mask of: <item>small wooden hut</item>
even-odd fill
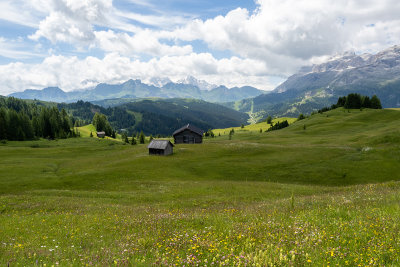
[[[156,140],[154,138],[148,146],[149,151],[149,155],[169,155],[173,154],[173,146],[174,146],[170,141],[166,140]]]
[[[105,136],[105,132],[103,131],[101,132],[97,132],[97,137],[102,138],[106,137]]]

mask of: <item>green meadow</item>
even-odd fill
[[[223,129],[214,129],[213,131],[215,135],[224,135],[229,134],[229,132],[233,129],[234,131],[243,133],[244,132],[257,132],[269,130],[268,129],[272,126],[266,122],[261,122],[259,123],[251,124],[247,125],[243,125],[243,129],[242,127],[234,127]],[[272,120],[273,124],[287,120],[289,124],[294,123],[297,119],[295,118],[283,117],[281,118],[277,118]]]
[[[235,134],[229,139],[229,129],[214,130],[217,138],[207,138],[202,145],[176,145],[172,157],[148,156],[147,145],[129,145],[119,141],[85,137],[63,140],[47,140],[0,143],[0,265],[21,266],[155,266],[400,266],[400,112],[396,110],[350,110],[338,109],[295,122],[283,130],[265,132],[268,125],[253,125],[235,129]]]

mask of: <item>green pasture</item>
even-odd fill
[[[90,137],[90,133],[91,133],[94,135],[92,136],[97,138],[96,132],[97,133],[95,126],[91,124],[80,127],[77,127],[77,129],[82,137]]]
[[[156,265],[219,266],[400,266],[400,238],[400,112],[391,110],[349,110],[339,109],[294,122],[286,129],[269,132],[253,130],[244,131],[236,130],[230,141],[227,134],[207,139],[200,145],[176,145],[172,157],[148,156],[147,145],[126,145],[118,141],[85,137],[65,140],[0,143],[0,264],[14,266],[84,266],[152,266]]]
[[[241,133],[256,132],[260,132],[260,128],[263,131],[265,131],[271,127],[271,125],[266,122],[261,122],[259,123],[244,125],[243,129],[242,127],[234,127],[223,129],[214,129],[213,131],[215,135],[229,135],[229,133],[233,128],[235,132]],[[287,120],[290,124],[296,121],[297,119],[298,118],[283,117],[281,118],[277,118],[272,120],[273,124]]]
[[[98,139],[99,139],[97,136],[97,132],[95,127],[93,124],[89,124],[81,127],[76,127],[80,134],[80,136],[85,138],[89,137],[92,132],[93,138]],[[119,141],[121,141],[121,136],[120,134],[116,134],[116,139],[106,136],[104,139]]]

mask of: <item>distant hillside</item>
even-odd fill
[[[95,113],[99,112],[107,115],[109,121],[112,127],[116,129],[126,129],[130,133],[142,131],[147,135],[153,134],[170,135],[177,129],[188,123],[191,123],[204,130],[215,128],[223,128],[240,125],[248,120],[248,115],[225,107],[220,105],[206,102],[201,100],[185,99],[168,99],[166,100],[145,100],[129,103],[114,107],[105,108],[88,102],[78,101],[77,103],[65,104],[58,104],[59,109],[64,108],[75,117],[86,121],[90,121]]]
[[[9,96],[18,98],[23,99],[34,99],[46,101],[57,102],[65,102],[65,100],[69,98],[68,94],[57,87],[49,87],[41,90],[29,89],[28,89],[23,92],[10,94]]]
[[[143,83],[139,80],[130,80],[121,84],[108,84],[104,83],[97,85],[94,89],[69,92],[65,92],[57,87],[51,87],[40,90],[35,90],[29,89],[22,92],[14,93],[9,95],[17,98],[26,99],[34,99],[57,102],[75,102],[79,100],[90,101],[95,101],[107,99],[124,98],[138,99],[143,98],[190,98],[199,99],[214,103],[235,101],[260,95],[264,92],[253,87],[247,86],[239,88],[235,87],[230,89],[224,86],[221,86],[207,90],[202,90],[197,86],[206,86],[199,80],[196,85],[185,83],[177,83],[169,82],[160,87]],[[190,81],[194,82],[192,77]]]
[[[380,98],[384,107],[400,107],[400,46],[394,46],[375,55],[368,54],[358,55],[352,53],[348,53],[330,60],[322,64],[302,68],[299,73],[295,74],[269,94],[264,94],[253,98],[225,104],[227,106],[243,112],[255,112],[260,118],[267,115],[278,116],[296,116],[300,113],[309,113],[314,110],[333,104],[339,96],[343,96],[353,92],[371,96],[375,94]]]

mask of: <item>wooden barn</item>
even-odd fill
[[[196,127],[189,124],[187,124],[187,125],[175,131],[173,134],[175,144],[193,144],[202,143],[203,135],[204,131]]]
[[[169,155],[173,154],[173,146],[174,146],[170,141],[166,140],[156,140],[154,138],[148,146],[149,151],[149,155]]]
[[[103,131],[101,132],[97,132],[97,137],[102,138],[106,137],[105,136],[105,132]]]

